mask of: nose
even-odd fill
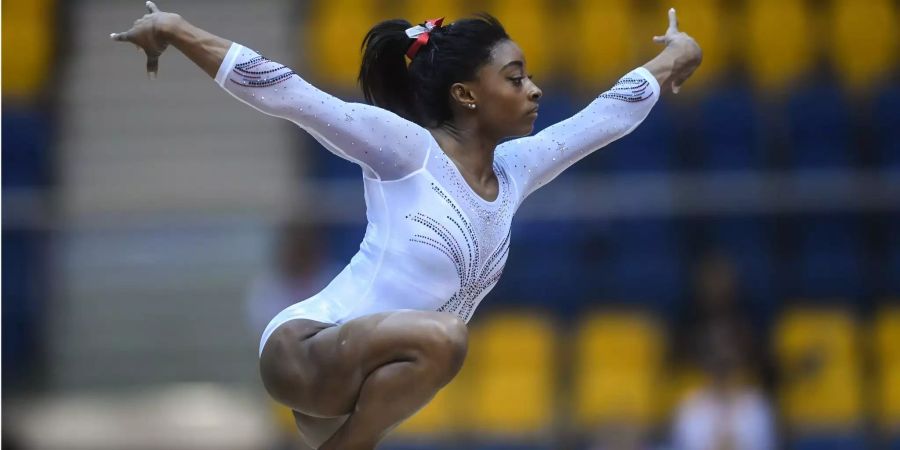
[[[532,84],[532,89],[529,93],[529,99],[533,101],[537,101],[542,95],[542,90],[536,85]]]

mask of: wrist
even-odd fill
[[[702,52],[697,44],[692,38],[686,36],[683,38],[674,39],[665,49],[671,51],[675,62],[685,65],[698,65],[702,59]]]
[[[163,40],[166,44],[173,44],[176,39],[177,39],[178,33],[184,26],[186,22],[179,14],[173,13],[162,13],[164,14],[157,23],[157,36]]]

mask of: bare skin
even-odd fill
[[[467,349],[467,327],[456,315],[427,311],[401,310],[368,315],[337,325],[300,319],[289,321],[278,328],[268,340],[260,358],[260,374],[266,390],[276,400],[293,409],[298,428],[308,444],[317,449],[370,450],[397,425],[423,407],[461,368]],[[498,194],[498,182],[493,170],[493,150],[502,139],[531,134],[542,92],[526,74],[526,62],[521,50],[512,40],[497,42],[490,60],[479,69],[475,81],[456,83],[449,89],[454,119],[430,131],[446,154],[453,160],[472,189],[487,200],[495,200]],[[146,53],[148,77],[156,78],[159,56],[172,44],[211,77],[215,77],[232,42],[191,25],[177,14],[162,12],[151,2],[147,2],[148,13],[136,21],[129,31],[110,34],[113,40],[133,43]],[[703,55],[694,40],[678,30],[675,11],[670,9],[667,34],[653,39],[667,47],[645,66],[665,88],[675,93],[699,65]]]

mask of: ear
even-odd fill
[[[477,104],[477,99],[473,87],[466,83],[457,82],[450,86],[450,97],[454,104],[460,107],[468,109],[470,104]]]

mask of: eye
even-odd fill
[[[522,80],[526,77],[521,76],[519,77],[513,77],[509,78],[512,82],[514,86],[519,87],[522,85]]]

